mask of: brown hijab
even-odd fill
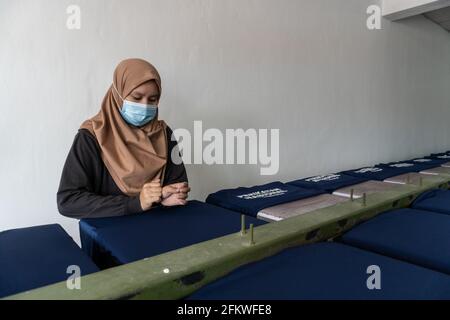
[[[134,89],[151,80],[155,81],[161,95],[161,80],[158,72],[152,64],[140,59],[128,59],[121,62],[117,67],[114,73],[113,85],[109,88],[103,100],[100,112],[95,116],[82,124],[80,128],[89,130],[96,138],[100,146],[102,159],[113,179],[122,192],[130,196],[134,196],[139,194],[144,184],[158,178],[163,180],[167,159],[168,147],[166,133],[166,124],[157,117],[144,126],[139,128],[127,124],[120,114],[120,110],[123,102],[120,96],[125,99]],[[113,89],[114,85],[117,90]]]

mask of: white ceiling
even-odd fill
[[[426,17],[438,24],[445,29],[450,32],[450,7],[440,9],[436,10],[425,13],[424,14]]]

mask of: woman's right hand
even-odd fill
[[[156,179],[151,182],[144,185],[140,193],[140,202],[142,210],[146,211],[150,209],[154,204],[161,202],[162,194],[162,188],[160,184],[160,179]]]

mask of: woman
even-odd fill
[[[141,213],[159,205],[166,206],[185,205],[189,190],[184,164],[173,164],[170,156],[177,143],[171,140],[172,132],[163,120],[158,120],[158,106],[161,95],[161,79],[156,69],[148,62],[138,59],[129,59],[121,62],[115,70],[113,82],[105,96],[99,113],[83,123],[75,138],[64,167],[57,196],[58,209],[62,215],[74,218],[91,218],[127,215]]]

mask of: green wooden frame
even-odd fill
[[[365,200],[361,199],[350,201],[278,222],[269,223],[253,229],[253,244],[250,229],[243,234],[239,229],[241,224],[238,217],[236,221],[237,232],[223,237],[200,243],[156,256],[81,277],[81,289],[69,290],[65,281],[5,298],[8,299],[79,299],[83,300],[100,299],[179,299],[187,296],[206,284],[224,276],[239,267],[271,256],[287,248],[309,243],[332,239],[357,224],[387,210],[409,206],[414,199],[423,192],[436,188],[449,188],[450,176],[430,176],[423,179],[421,185],[404,185],[400,190],[383,192],[368,195]]]

